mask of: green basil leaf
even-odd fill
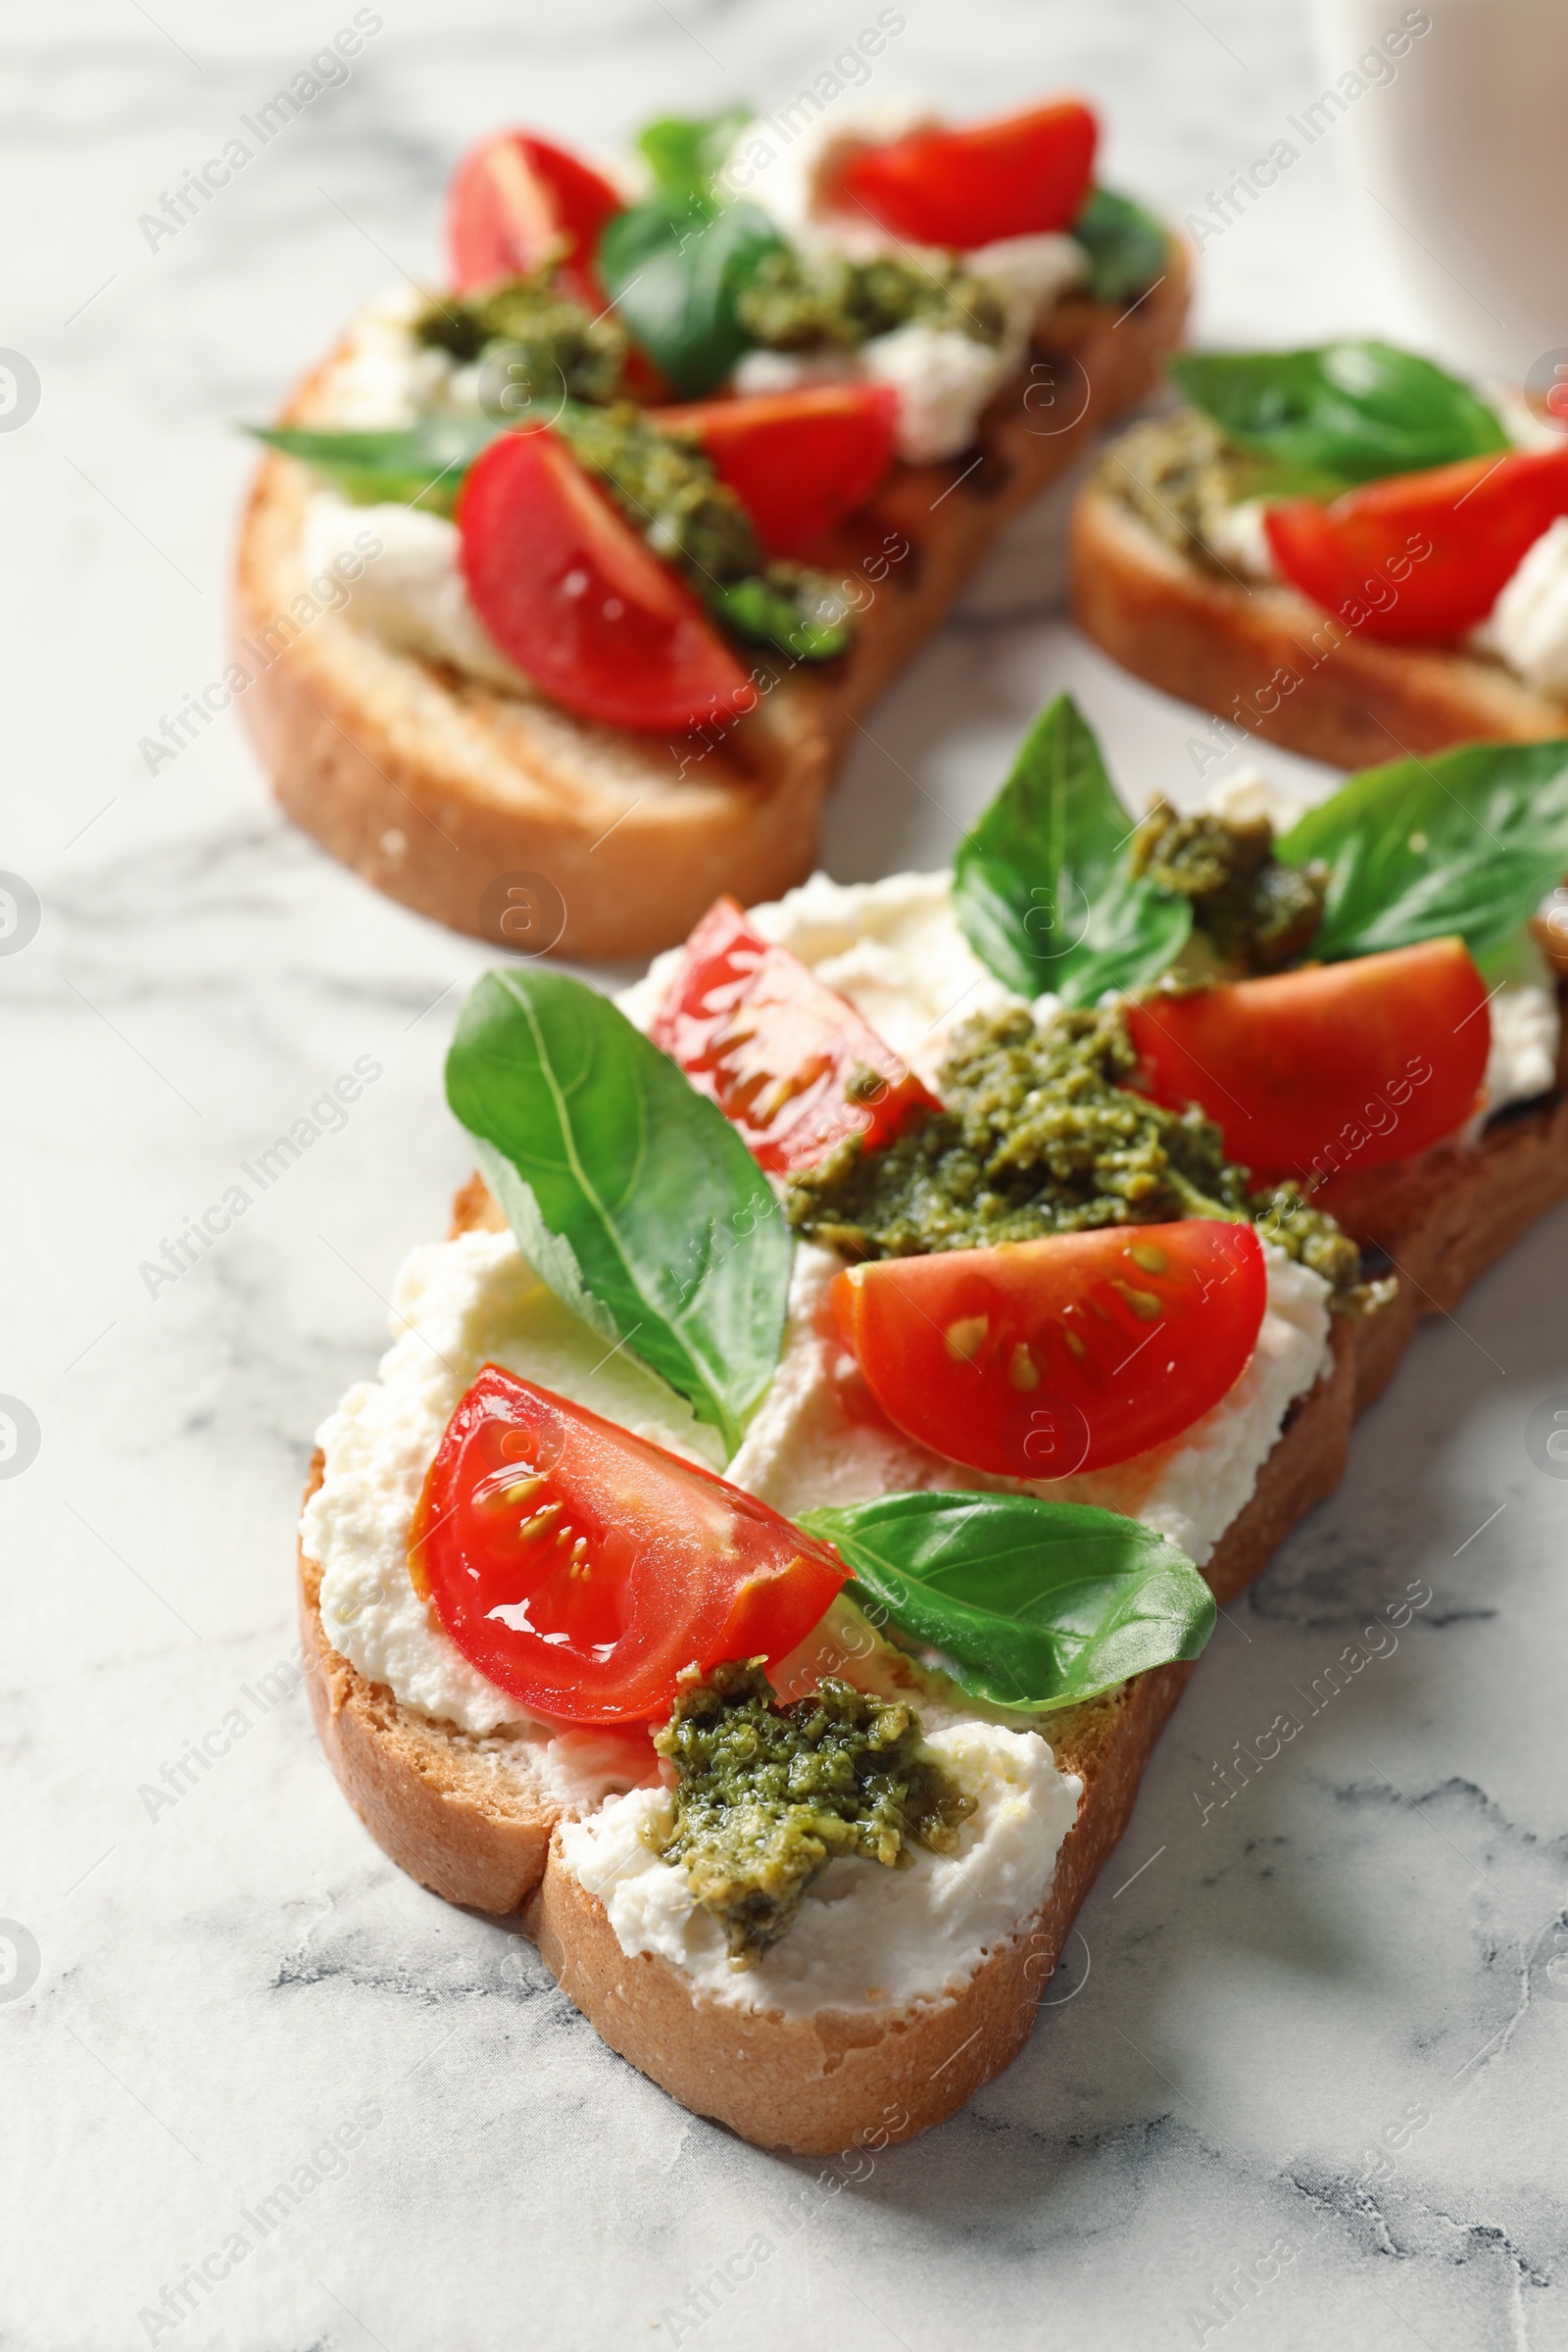
[[[1191,905],[1125,871],[1126,849],[1136,825],[1111,788],[1096,738],[1069,696],[1052,702],[1032,727],[998,797],[959,845],[955,861],[955,904],[960,927],[979,957],[1004,986],[1029,999],[1051,990],[1072,1004],[1093,1004],[1106,989],[1136,989],[1161,974],[1177,956],[1192,928]]]
[[[681,1394],[733,1452],[778,1363],[793,1244],[770,1188],[730,1123],[619,1010],[587,985],[556,970],[523,966],[484,974],[466,1000],[447,1061],[447,1100],[478,1148],[480,1164],[532,1266],[559,1296],[612,1344],[623,1343]]]
[[[783,246],[778,229],[760,209],[743,201],[723,206],[698,192],[664,191],[612,217],[603,233],[596,258],[603,280],[626,328],[654,359],[679,398],[698,397],[715,387],[751,341],[738,319],[737,298],[763,255]]]
[[[1187,1555],[1153,1529],[1111,1511],[1002,1493],[908,1493],[847,1508],[824,1508],[806,1513],[800,1524],[836,1546],[857,1581],[851,1596],[877,1621],[879,1606],[904,1634],[943,1653],[956,1679],[970,1694],[1007,1707],[1045,1709],[1076,1704],[1152,1668],[1200,1654],[1215,1626],[1215,1602],[1208,1587]]]
[[[1282,463],[1352,484],[1503,450],[1511,445],[1497,416],[1465,384],[1426,360],[1377,340],[1360,340],[1291,352],[1183,355],[1169,362],[1170,373],[1186,397],[1242,446]]]
[[[1092,191],[1073,223],[1071,233],[1090,256],[1089,290],[1098,301],[1121,303],[1151,287],[1168,266],[1168,237],[1161,222],[1130,198],[1099,186]]]
[[[248,428],[256,438],[333,480],[354,504],[416,504],[433,513],[450,515],[465,472],[505,426],[485,415],[428,416],[407,429],[374,432],[311,430],[299,428]]]
[[[725,161],[740,130],[754,118],[755,110],[744,102],[705,119],[666,117],[650,123],[638,136],[637,147],[651,166],[658,188],[682,195],[710,192],[716,173]]]
[[[1278,845],[1278,856],[1295,863],[1320,858],[1332,868],[1322,926],[1312,942],[1312,955],[1331,961],[1458,934],[1478,957],[1517,934],[1568,866],[1568,738],[1524,744],[1477,744],[1358,773],[1331,799],[1306,812]]]

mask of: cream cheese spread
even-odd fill
[[[668,1828],[671,1797],[662,1786],[634,1789],[561,1832],[562,1856],[580,1883],[603,1901],[623,1951],[660,1954],[682,1969],[700,1992],[737,2007],[805,2017],[822,2010],[881,2010],[950,1995],[1037,1914],[1053,1878],[1057,1851],[1075,1817],[1083,1783],[1058,1769],[1047,1740],[1035,1734],[971,1720],[929,1733],[929,1744],[974,1802],[955,1852],[941,1855],[911,1844],[907,1866],[888,1870],[857,1858],[833,1860],[812,1884],[789,1932],[748,1971],[731,1966],[718,1922],[694,1902],[685,1871],[660,1860],[647,1840]]]
[[[508,693],[528,698],[536,692],[530,680],[497,648],[472,605],[462,570],[458,529],[448,518],[401,503],[355,507],[328,490],[317,490],[308,499],[305,520],[306,568],[310,577],[336,564],[352,546],[355,533],[368,527],[380,540],[381,554],[363,569],[350,594],[347,608],[351,621],[393,647],[435,661]]]
[[[1559,517],[1535,541],[1500,593],[1485,627],[1484,641],[1525,683],[1544,693],[1568,696],[1568,517]]]

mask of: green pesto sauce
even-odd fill
[[[1277,971],[1304,955],[1320,924],[1328,880],[1327,868],[1318,863],[1301,867],[1280,862],[1273,855],[1273,827],[1266,817],[1245,821],[1208,814],[1180,815],[1162,800],[1153,805],[1135,832],[1130,855],[1130,872],[1192,902],[1195,924],[1206,934],[1221,961],[1254,974]]]
[[[841,653],[853,634],[852,610],[840,587],[824,575],[795,563],[765,560],[747,510],[695,442],[658,426],[632,403],[596,408],[567,402],[554,423],[580,463],[601,481],[655,553],[679,570],[720,622],[733,632],[813,662]]]
[[[1019,1242],[1088,1229],[1202,1216],[1254,1221],[1262,1235],[1324,1278],[1343,1311],[1366,1311],[1384,1300],[1380,1287],[1361,1283],[1358,1248],[1293,1184],[1253,1194],[1245,1169],[1225,1160],[1220,1129],[1194,1107],[1177,1114],[1127,1089],[1137,1058],[1122,1010],[1062,1009],[1043,1026],[1024,1008],[965,1023],[938,1079],[944,1107],[869,1155],[855,1135],[792,1181],[786,1211],[797,1232],[858,1260]]]
[[[684,1681],[667,1725],[655,1735],[656,1749],[676,1769],[673,1827],[659,1848],[663,1860],[684,1866],[696,1900],[715,1916],[725,1932],[732,1966],[751,1967],[792,1925],[809,1884],[835,1855],[857,1855],[890,1868],[907,1860],[906,1840],[949,1852],[972,1803],[923,1744],[918,1717],[906,1702],[870,1696],[831,1677],[811,1695],[779,1707],[759,1661],[719,1664],[706,1681]]]
[[[1184,409],[1171,417],[1155,419],[1134,428],[1111,447],[1096,470],[1096,486],[1131,508],[1162,542],[1208,570],[1223,571],[1205,541],[1205,522],[1214,513],[1253,495],[1256,467],[1227,439],[1215,423],[1196,409]]]
[[[831,659],[848,647],[854,632],[853,611],[844,590],[826,575],[796,563],[766,562],[745,505],[721,480],[693,438],[658,427],[624,393],[625,331],[611,314],[595,319],[542,271],[468,296],[454,295],[428,308],[415,325],[417,339],[467,363],[481,358],[494,368],[494,383],[480,382],[498,422],[530,408],[548,420],[661,558],[680,571],[722,625],[733,633],[812,662]]]
[[[654,425],[634,403],[620,402],[607,408],[567,406],[555,424],[580,463],[599,478],[657,554],[685,573],[699,589],[744,578],[760,570],[762,556],[748,512],[734,492],[718,479],[712,464],[695,445]]]
[[[742,325],[758,345],[785,351],[855,347],[913,320],[958,332],[994,348],[1006,331],[1006,309],[995,286],[950,262],[921,267],[890,256],[856,262],[844,256],[780,250],[765,256],[736,304]]]
[[[416,339],[467,364],[493,352],[504,377],[508,405],[520,408],[524,397],[549,411],[564,392],[574,400],[594,403],[612,401],[620,390],[627,346],[624,330],[612,314],[595,318],[582,305],[554,286],[547,271],[506,281],[479,294],[450,295],[431,305],[415,324]]]

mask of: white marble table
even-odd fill
[[[292,1518],[315,1421],[377,1353],[398,1255],[437,1228],[466,1154],[438,1096],[445,1039],[483,953],[373,897],[279,820],[231,713],[149,777],[137,743],[221,668],[226,561],[248,456],[232,420],[261,416],[368,290],[434,264],[440,190],[458,148],[508,116],[608,139],[648,112],[791,92],[875,12],[804,1],[393,1],[353,66],[175,235],[150,244],[137,222],[354,12],[80,0],[9,18],[6,342],[38,369],[38,413],[0,440],[9,705],[1,860],[38,893],[38,935],[3,960],[8,1256],[0,1388],[36,1417],[37,1458],[1,1482],[7,1808],[0,1897],[20,1958],[0,1995],[5,2118],[0,2345],[62,2352],[160,2343],[267,2352],[509,2347],[1044,2344],[1542,2348],[1568,2342],[1563,2115],[1568,2057],[1563,1738],[1565,1487],[1526,1452],[1530,1411],[1568,1385],[1568,1216],[1549,1219],[1450,1321],[1426,1328],[1391,1396],[1360,1429],[1350,1480],[1220,1626],[1022,2060],[943,2131],[855,2169],[765,2157],[684,2114],[609,2053],[507,1928],[452,1911],[395,1873],[357,1825],[317,1755],[290,1662]],[[1228,0],[907,0],[876,83],[978,111],[1070,80],[1111,107],[1110,172],[1182,214],[1318,87],[1298,10]],[[922,666],[886,701],[831,812],[826,860],[844,878],[943,858],[1041,698],[1070,684],[1136,791],[1189,782],[1195,716],[1117,677],[1059,619],[1054,526],[1022,528]],[[1329,138],[1205,255],[1200,328],[1222,338],[1412,325],[1356,226]],[[153,1296],[137,1269],[364,1054],[384,1074],[220,1243]],[[1432,1595],[1330,1703],[1291,1700],[1412,1585]],[[1294,1702],[1302,1733],[1226,1805],[1219,1768]]]

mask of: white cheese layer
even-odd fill
[[[1568,696],[1568,517],[1559,517],[1536,540],[1500,593],[1486,627],[1485,641],[1520,678],[1538,691]]]
[[[1254,498],[1235,505],[1210,508],[1202,516],[1201,531],[1204,544],[1220,564],[1244,579],[1261,582],[1277,581],[1280,575],[1264,526],[1268,501]]]
[[[313,382],[308,397],[309,422],[318,429],[377,431],[406,429],[427,414],[474,404],[454,400],[454,380],[460,373],[450,354],[418,343],[411,329],[429,300],[418,288],[406,284],[388,290],[367,303],[352,317],[336,353]]]
[[[929,1743],[975,1803],[954,1854],[940,1855],[911,1844],[907,1866],[891,1870],[858,1857],[834,1859],[808,1890],[799,1917],[751,1970],[732,1966],[716,1919],[695,1904],[684,1870],[659,1860],[646,1839],[668,1829],[671,1799],[663,1787],[635,1789],[562,1831],[562,1854],[577,1880],[603,1901],[618,1940],[628,1954],[659,1953],[684,1971],[700,1992],[738,2007],[806,2017],[822,2010],[864,2011],[937,1999],[959,1989],[991,1952],[1006,1942],[1037,1914],[1052,1882],[1057,1851],[1075,1817],[1083,1783],[1057,1769],[1050,1745],[1038,1735],[972,1721],[930,1733]]]
[[[532,683],[496,646],[471,604],[462,569],[458,527],[446,517],[405,505],[353,506],[330,491],[318,490],[308,499],[305,528],[306,565],[310,577],[340,560],[360,530],[372,529],[381,543],[381,554],[366,567],[349,596],[348,613],[353,623],[397,648],[439,662],[503,691],[527,698],[535,693]]]
[[[734,388],[743,395],[774,393],[820,381],[860,380],[890,384],[899,395],[898,454],[911,464],[936,463],[971,446],[981,415],[992,397],[1019,367],[1037,324],[1083,276],[1087,262],[1083,248],[1070,236],[1045,234],[1003,240],[960,257],[965,270],[991,282],[1006,306],[1006,329],[1000,343],[991,345],[961,331],[915,320],[847,350],[794,353],[760,350],[745,354],[734,371]],[[921,253],[877,229],[870,250],[886,250],[929,268],[945,266],[950,256]],[[837,222],[805,240],[858,250],[866,244],[865,235],[842,234]]]

